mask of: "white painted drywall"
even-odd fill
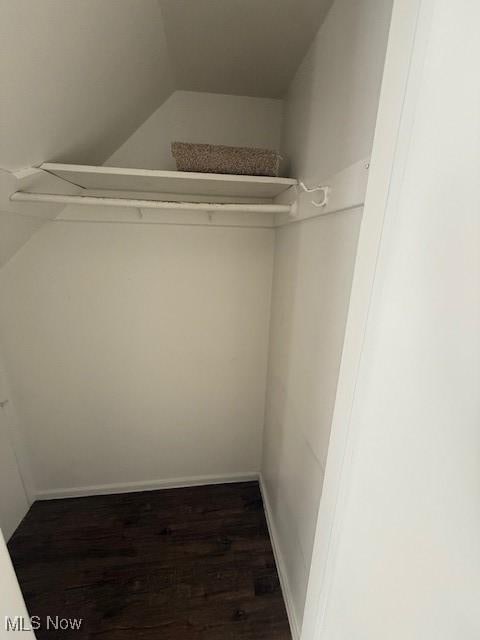
[[[10,195],[8,175],[2,169],[15,170],[38,165],[47,160],[101,164],[170,94],[174,88],[160,8],[155,0],[139,0],[133,3],[129,0],[84,0],[80,2],[8,0],[0,3],[0,79],[2,90],[0,117],[0,189],[2,197]],[[42,220],[9,214],[4,203],[0,215],[0,267],[43,225]]]
[[[262,474],[277,538],[277,547],[283,562],[297,626],[301,626],[317,517],[328,445],[361,214],[361,208],[284,227],[277,231],[270,345],[269,372]],[[285,156],[289,157],[294,176],[314,184],[323,177],[337,173],[369,154],[371,150],[392,3],[381,0],[336,0],[292,83],[286,102]]]
[[[27,512],[29,507],[28,499],[25,492],[16,458],[15,452],[6,418],[4,414],[4,409],[0,409],[0,527],[6,539],[8,540]]]
[[[30,487],[29,462],[27,457],[25,444],[22,433],[19,427],[9,384],[7,378],[3,360],[0,355],[0,492],[0,527],[4,536],[8,540],[29,509],[30,503],[28,491]]]
[[[228,0],[209,0],[203,3],[196,0],[158,0],[162,8],[165,30],[179,88],[189,90],[278,98],[283,96],[297,68],[327,12],[333,0]]]
[[[0,3],[0,74],[2,89],[2,104],[0,116],[0,167],[12,170],[37,165],[45,161],[61,161],[100,165],[173,91],[173,83],[161,12],[156,0],[84,0],[80,2],[15,0]]]
[[[33,468],[33,483],[39,491],[74,492],[93,485],[155,483],[181,478],[222,476],[258,472],[261,453],[274,231],[125,225],[60,225],[54,222],[40,231],[0,273],[2,338],[15,400]],[[174,169],[169,143],[174,139],[280,148],[282,101],[186,92],[177,92],[110,159],[107,164]],[[11,232],[0,243],[6,261],[37,226],[27,218],[14,219],[6,213],[5,226]],[[98,305],[86,322],[77,316],[77,308],[88,309],[92,298]],[[105,281],[98,275],[107,269]],[[24,317],[18,326],[14,316]]]
[[[401,167],[393,171],[394,159],[397,153],[404,154],[409,144],[409,136],[398,137],[401,121],[413,119],[412,109],[405,106],[412,101],[406,99],[407,82],[410,75],[421,75],[423,61],[411,56],[417,28],[418,8],[423,0],[403,0],[394,3],[372,154],[365,203],[368,213],[362,220],[351,294],[329,443],[328,453],[309,578],[302,630],[302,640],[311,640],[319,638],[331,575],[335,568],[333,549],[342,522],[336,521],[337,505],[342,501],[342,472],[350,467],[349,424],[353,396],[357,383],[358,364],[362,349],[384,220],[385,207],[395,183],[402,180],[403,174]]]
[[[25,242],[44,224],[44,220],[0,211],[0,268],[6,263]]]
[[[372,147],[378,100],[387,40],[389,22],[393,0],[336,0],[297,72],[288,92],[285,109],[287,122],[283,146],[292,174],[306,180],[313,180],[333,175],[368,155]]]
[[[45,492],[119,483],[120,489],[131,483],[146,483],[190,477],[255,473],[259,470],[264,410],[274,231],[267,229],[188,227],[163,225],[103,224],[55,222],[40,230],[0,272],[0,333],[14,396],[32,460],[36,489]]]
[[[176,165],[171,153],[170,145],[174,141],[261,147],[279,150],[282,126],[283,102],[279,100],[186,91],[176,91],[162,106],[157,109],[104,164],[110,166],[176,170]]]
[[[320,498],[339,363],[361,212],[357,210],[281,228],[276,234],[275,271],[273,288],[268,387],[262,472],[287,572],[297,617],[300,623],[304,603],[318,507]]]
[[[478,202],[480,107],[480,81],[476,71],[480,48],[476,30],[480,17],[480,6],[473,1],[423,0],[400,130],[384,220],[377,267],[354,395],[340,398],[350,406],[349,433],[327,573],[328,581],[321,596],[324,603],[314,638],[349,639],[476,640],[480,635],[478,596],[480,589],[480,428],[480,346],[479,337],[480,315],[480,229]],[[359,244],[361,263],[370,238]],[[376,215],[367,205],[364,216]],[[386,109],[392,96],[387,94],[384,105]],[[319,519],[319,537],[325,523]],[[343,390],[343,375],[338,388]]]

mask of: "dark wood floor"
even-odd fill
[[[290,640],[290,633],[266,524],[260,492],[256,482],[240,483],[39,502],[34,504],[9,543],[9,548],[30,614],[40,616],[43,628],[36,632],[38,640],[56,638],[83,640],[87,638],[106,640],[230,640]],[[45,630],[47,615],[65,618],[84,618],[80,631]]]

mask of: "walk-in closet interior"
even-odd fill
[[[37,638],[167,639],[300,639],[359,231],[361,226],[392,8],[389,0],[1,0],[0,283],[0,524],[29,614],[83,619],[81,630],[35,629]],[[178,171],[170,146],[174,141],[267,149],[282,157],[278,176]]]

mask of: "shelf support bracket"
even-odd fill
[[[318,208],[322,208],[327,206],[331,190],[330,186],[319,186],[310,188],[306,186],[304,182],[299,181],[299,186],[303,191],[307,193],[322,192],[323,195],[321,200],[319,201],[312,199],[311,204]]]

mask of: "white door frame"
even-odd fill
[[[29,630],[29,618],[25,604],[2,533],[0,532],[0,638],[8,638],[19,637],[20,633],[23,640],[36,640],[33,631]],[[22,625],[26,629],[23,631],[13,629],[7,630],[7,619]]]
[[[349,477],[350,463],[355,449],[356,435],[350,421],[376,273],[377,261],[382,241],[387,205],[390,213],[395,208],[403,176],[405,163],[411,137],[414,116],[425,58],[435,0],[394,0],[392,16],[366,197],[353,280],[341,365],[339,375],[325,478],[319,511],[301,636],[301,640],[323,640],[323,624],[331,587]]]

